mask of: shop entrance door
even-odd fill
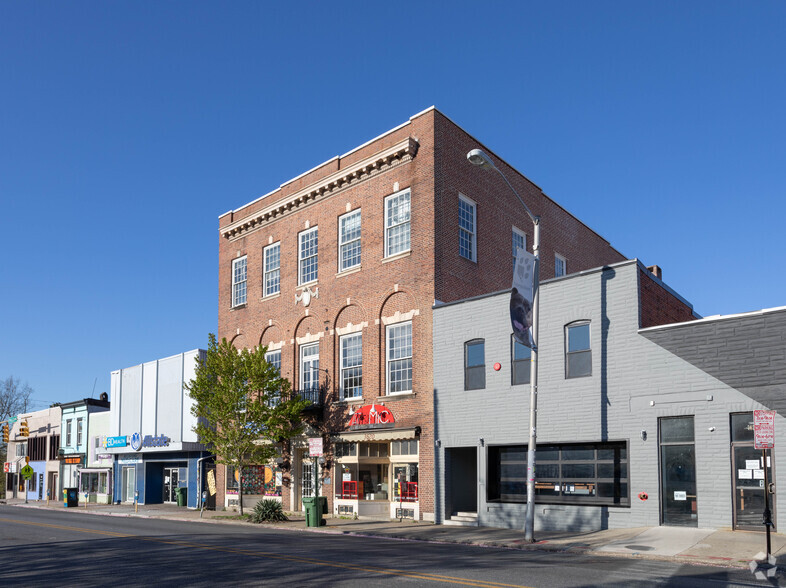
[[[300,497],[309,497],[316,496],[314,484],[316,476],[315,475],[314,459],[309,457],[307,451],[303,451],[301,459]],[[304,508],[301,500],[301,509]]]
[[[122,468],[121,485],[121,500],[124,502],[133,502],[135,494],[135,474],[136,468],[133,466],[125,466]]]
[[[733,514],[733,529],[764,531],[763,518],[765,498],[764,475],[764,467],[762,451],[754,448],[753,421],[753,412],[731,414],[731,459],[734,509]],[[769,481],[774,481],[772,465],[772,450],[768,450],[767,476]],[[776,521],[775,494],[770,494],[770,507],[774,524]]]
[[[176,491],[178,487],[178,482],[179,468],[164,468],[163,472],[164,476],[163,498],[163,502],[168,503],[175,503],[177,499]]]
[[[678,526],[698,526],[697,498],[695,463],[694,425],[693,416],[685,417],[661,418],[659,428],[661,479],[661,500],[662,524]]]

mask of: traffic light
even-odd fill
[[[26,421],[21,421],[20,426],[20,435],[23,437],[29,437],[29,430],[27,421],[25,420]]]
[[[4,443],[8,444],[9,440],[9,425],[5,422],[2,427],[3,444]]]

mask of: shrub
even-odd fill
[[[270,499],[263,499],[254,506],[251,516],[251,521],[255,523],[284,521],[287,521],[288,519],[283,510],[281,502]]]

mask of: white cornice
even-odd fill
[[[235,239],[250,231],[257,229],[298,209],[329,197],[354,184],[386,170],[391,167],[409,161],[415,157],[419,143],[413,138],[409,137],[395,145],[344,169],[340,170],[284,199],[280,200],[265,208],[236,221],[220,230],[222,237],[229,240]]]

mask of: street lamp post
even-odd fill
[[[540,218],[534,215],[518,193],[505,176],[495,165],[491,159],[480,149],[473,149],[466,155],[470,163],[483,169],[490,169],[496,171],[504,180],[524,208],[534,225],[534,234],[533,253],[535,258],[533,286],[532,315],[532,334],[530,380],[529,427],[529,435],[527,461],[527,497],[525,527],[525,541],[534,542],[534,518],[535,484],[537,404],[538,349],[539,275]]]

